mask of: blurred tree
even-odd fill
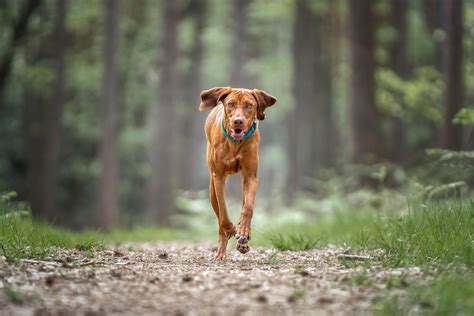
[[[27,32],[28,26],[30,19],[34,12],[38,9],[42,2],[42,0],[28,0],[23,2],[17,21],[14,22],[12,33],[9,39],[9,43],[6,45],[6,49],[3,53],[0,62],[0,110],[2,110],[4,101],[3,99],[6,85],[9,75],[10,75],[13,61],[15,50],[21,43]]]
[[[463,0],[452,0],[444,3],[445,7],[445,20],[446,38],[444,43],[443,62],[444,92],[443,100],[444,108],[444,115],[442,135],[442,147],[449,149],[460,150],[462,147],[462,133],[461,126],[453,123],[452,120],[462,107],[463,74],[462,70],[463,60]]]
[[[236,87],[244,88],[249,86],[248,75],[244,70],[245,61],[248,59],[249,42],[248,35],[248,11],[250,0],[232,0],[231,10],[232,9],[231,15],[233,18],[233,37],[231,51],[230,56],[231,54],[230,85]]]
[[[443,56],[443,51],[442,44],[444,36],[442,31],[444,27],[445,21],[444,23],[445,15],[444,13],[445,9],[445,3],[448,1],[440,0],[424,0],[424,14],[425,12],[428,27],[435,44],[435,65],[437,69],[441,72],[442,70]]]
[[[308,138],[310,124],[302,124],[312,117],[311,108],[314,104],[313,96],[313,87],[315,55],[314,48],[316,39],[315,35],[314,14],[308,5],[307,0],[297,0],[294,13],[293,35],[292,42],[293,64],[293,84],[292,88],[295,101],[295,107],[291,115],[291,123],[289,129],[289,148],[290,168],[292,171],[289,177],[289,199],[292,200],[295,193],[301,190],[303,185],[302,178],[305,172],[305,159],[311,159],[310,155],[310,151],[303,151],[311,148],[308,144]]]
[[[36,217],[45,219],[51,222],[61,222],[61,214],[57,212],[57,189],[60,147],[62,128],[61,123],[65,98],[65,71],[66,35],[65,22],[67,10],[65,0],[57,0],[51,8],[44,6],[40,12],[40,32],[27,44],[27,62],[35,76],[31,76],[26,82],[29,88],[25,89],[23,115],[25,150],[27,165],[27,179],[26,183],[28,200]],[[44,91],[44,86],[54,86],[54,90]],[[48,42],[55,43],[50,46]],[[55,16],[51,20],[51,15]]]
[[[62,119],[65,100],[65,83],[66,79],[65,72],[65,57],[67,45],[65,23],[67,11],[67,0],[56,0],[56,5],[55,22],[53,38],[54,39],[53,64],[55,75],[55,87],[52,101],[46,111],[45,118],[45,125],[44,168],[44,174],[42,187],[44,191],[42,196],[44,212],[46,216],[49,220],[53,220],[58,217],[62,217],[57,210],[57,188],[59,165],[60,149],[62,129]]]
[[[100,180],[99,207],[98,222],[99,226],[108,229],[117,223],[117,148],[119,107],[118,102],[118,69],[117,64],[119,29],[119,8],[120,4],[119,0],[105,0],[103,9],[105,14],[104,33],[103,59],[104,63],[103,89],[102,108],[102,138],[100,146],[101,173]]]
[[[198,161],[194,155],[191,155],[185,151],[195,153],[199,152],[201,136],[201,129],[199,116],[192,110],[199,101],[200,91],[204,89],[202,85],[202,67],[204,52],[203,32],[205,27],[207,7],[207,0],[191,0],[188,5],[185,13],[192,18],[193,32],[192,41],[188,53],[188,57],[191,63],[182,80],[184,88],[183,91],[183,108],[180,126],[182,127],[180,135],[181,139],[179,156],[180,162],[178,187],[182,189],[191,189],[196,188],[197,166]]]
[[[330,19],[327,15],[329,7],[323,6],[315,9],[310,6],[311,2],[306,0],[297,0],[294,13],[293,38],[292,48],[293,56],[293,91],[296,105],[291,115],[290,135],[290,148],[289,152],[292,171],[289,181],[291,189],[289,199],[296,192],[305,188],[303,177],[315,177],[319,169],[331,165],[333,161],[333,140],[334,132],[331,96],[331,64],[329,52],[331,48],[328,44],[330,29]]]
[[[176,96],[179,95],[177,72],[178,44],[177,46],[178,27],[180,20],[179,1],[163,1],[163,13],[162,11],[163,25],[162,29],[163,35],[159,51],[159,62],[160,68],[158,87],[158,100],[153,115],[153,127],[154,131],[152,137],[151,167],[152,171],[150,176],[148,192],[148,216],[150,220],[160,224],[167,224],[169,221],[169,216],[174,213],[175,209],[175,158],[176,130],[180,129],[175,125],[176,121]]]
[[[408,0],[393,0],[391,14],[390,12],[391,23],[396,32],[396,36],[390,48],[390,66],[399,77],[406,80],[408,76],[407,51],[407,14]],[[406,151],[405,130],[404,122],[401,117],[392,117],[393,126],[393,130],[389,153],[392,161],[399,163],[403,163]]]
[[[374,162],[382,157],[383,149],[383,140],[380,136],[378,122],[378,115],[375,104],[375,95],[374,72],[375,68],[374,53],[374,20],[372,10],[372,0],[349,1],[349,22],[350,38],[351,60],[351,79],[350,88],[351,92],[350,101],[351,130],[352,142],[352,161],[356,163],[367,163]]]
[[[329,6],[321,6],[314,14],[314,46],[312,50],[314,55],[313,88],[313,104],[309,104],[312,111],[313,124],[310,125],[312,130],[311,147],[311,153],[306,170],[311,170],[311,174],[316,177],[319,169],[328,167],[333,165],[334,159],[335,148],[334,144],[336,140],[335,133],[333,107],[332,85],[333,79],[331,75],[332,74],[330,53],[331,47],[328,43],[330,43],[331,14],[338,13],[335,11],[329,11]]]

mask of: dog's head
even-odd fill
[[[245,134],[251,127],[255,119],[262,120],[265,118],[265,109],[271,106],[276,102],[276,98],[261,90],[255,89],[237,89],[229,87],[215,87],[201,92],[201,102],[199,108],[200,111],[205,111],[213,108],[220,102],[224,104],[225,118],[225,125],[232,137],[236,140],[242,140]]]

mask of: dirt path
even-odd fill
[[[110,249],[93,253],[77,251],[65,251],[53,262],[20,261],[8,264],[3,258],[0,262],[0,279],[4,287],[0,294],[0,314],[5,315],[100,315],[104,314],[151,315],[245,315],[342,314],[367,313],[373,300],[381,295],[381,290],[386,288],[387,278],[405,273],[416,275],[420,271],[387,270],[373,265],[372,259],[355,260],[351,258],[341,259],[345,251],[334,247],[302,252],[280,252],[276,254],[270,249],[259,248],[253,249],[246,255],[242,255],[231,249],[227,262],[212,262],[212,248],[210,244],[139,244],[129,248]],[[365,283],[365,273],[369,273],[370,286]]]

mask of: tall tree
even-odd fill
[[[294,193],[303,189],[303,178],[308,157],[310,159],[312,146],[305,146],[304,144],[310,144],[308,137],[311,133],[311,124],[303,124],[308,121],[304,118],[314,118],[311,108],[314,106],[314,95],[313,90],[315,66],[315,52],[314,48],[316,39],[315,32],[314,14],[308,4],[307,0],[297,0],[294,13],[292,52],[293,58],[293,80],[292,89],[296,105],[291,115],[289,130],[289,142],[290,164],[292,172],[289,181],[289,198],[292,199]]]
[[[53,84],[54,88],[53,93],[45,93],[46,86],[37,78],[32,78],[26,81],[29,86],[25,90],[24,96],[25,100],[24,115],[25,150],[27,165],[26,183],[28,200],[32,208],[34,216],[51,221],[60,220],[56,207],[57,193],[56,195],[61,135],[61,119],[63,110],[65,82],[65,32],[66,4],[65,0],[56,0],[55,11],[48,10],[45,6],[40,11],[40,29],[47,26],[53,20],[53,31],[43,37],[39,34],[28,42],[26,47],[28,67],[52,67],[54,78]],[[47,43],[54,42],[53,49]],[[51,18],[51,13],[55,15]]]
[[[177,64],[178,47],[177,43],[178,29],[180,14],[178,5],[178,1],[163,1],[163,36],[158,54],[161,58],[159,61],[160,69],[160,73],[158,85],[158,101],[154,110],[153,117],[154,129],[152,142],[151,165],[152,173],[150,179],[148,193],[148,217],[161,225],[169,222],[169,216],[175,211],[175,181],[174,176],[175,142],[176,127],[175,129],[176,115],[175,111],[176,103],[176,96],[178,95]]]
[[[230,84],[237,87],[246,87],[248,84],[248,78],[243,68],[246,60],[248,57],[248,47],[249,43],[248,38],[248,12],[250,1],[248,0],[232,0],[232,9],[231,16],[233,16],[233,35],[231,57],[232,55],[230,74]]]
[[[67,10],[67,0],[56,0],[56,9],[54,33],[53,35],[54,41],[54,47],[53,58],[55,74],[55,86],[53,99],[49,106],[45,114],[45,124],[44,169],[44,177],[42,177],[43,185],[41,186],[43,191],[42,207],[44,211],[46,218],[53,220],[59,216],[56,207],[57,193],[57,185],[62,127],[61,123],[65,98],[65,65],[66,41],[66,35],[65,22]]]
[[[374,19],[372,11],[372,0],[349,1],[349,19],[351,62],[350,107],[352,146],[352,161],[356,163],[367,163],[374,162],[382,156],[382,140],[378,131],[378,116],[375,103],[375,96],[374,73],[375,68],[374,53]]]
[[[4,100],[3,99],[7,80],[11,72],[14,54],[16,49],[21,43],[27,32],[28,26],[30,19],[34,12],[38,9],[42,2],[41,0],[27,0],[23,5],[20,10],[19,16],[13,27],[12,33],[9,40],[9,44],[6,46],[6,50],[3,55],[0,61],[0,110],[2,109]]]
[[[290,183],[290,200],[295,192],[305,189],[304,177],[315,177],[320,169],[328,166],[332,163],[333,149],[333,117],[331,99],[331,76],[330,47],[326,44],[329,40],[330,20],[327,14],[329,7],[316,10],[310,6],[311,2],[307,0],[297,0],[294,15],[292,52],[293,56],[293,92],[296,106],[292,114],[291,122],[289,127],[290,131],[289,149],[292,174],[289,179]]]
[[[392,0],[391,23],[397,34],[396,40],[392,44],[390,48],[390,65],[394,72],[402,79],[407,79],[408,74],[407,51],[407,14],[408,0]],[[393,129],[390,152],[390,156],[392,160],[399,163],[403,163],[404,154],[406,150],[405,145],[405,136],[402,118],[396,117],[393,120]]]
[[[444,89],[443,95],[444,113],[442,136],[442,146],[445,148],[459,150],[462,146],[461,129],[460,125],[453,124],[452,120],[455,115],[461,108],[463,88],[462,72],[463,56],[463,47],[462,43],[463,37],[463,0],[452,0],[445,2],[446,39],[444,43],[443,60],[443,67]]]
[[[445,19],[445,3],[448,1],[442,0],[424,0],[424,11],[425,11],[428,28],[430,32],[433,37],[435,46],[435,63],[436,67],[440,72],[442,71],[443,57],[443,52],[442,41],[438,31],[444,29]]]
[[[309,164],[305,169],[311,171],[310,175],[317,176],[319,169],[328,167],[333,164],[335,147],[334,142],[336,141],[334,124],[332,100],[332,74],[330,53],[331,47],[326,43],[330,43],[331,14],[335,13],[328,8],[320,8],[314,15],[313,21],[314,35],[313,47],[312,51],[314,55],[314,66],[312,85],[313,96],[312,98],[313,102],[308,104],[311,108],[313,113],[311,117],[314,123],[310,125],[312,130],[311,147],[311,155],[307,159]]]
[[[203,58],[204,56],[203,34],[207,9],[207,0],[191,0],[187,9],[187,13],[193,20],[193,39],[189,50],[188,57],[191,62],[189,67],[182,81],[186,88],[183,92],[183,100],[182,123],[179,125],[182,127],[180,153],[179,181],[178,186],[183,189],[191,189],[196,187],[196,180],[197,160],[193,154],[199,151],[200,141],[202,137],[201,132],[200,117],[192,110],[196,108],[191,105],[196,104],[200,91],[204,88],[201,83]]]
[[[100,179],[99,212],[98,222],[100,226],[107,229],[116,223],[117,219],[117,154],[118,122],[119,109],[118,102],[118,69],[117,64],[119,29],[119,0],[104,0],[105,25],[104,34],[103,59],[105,67],[103,81],[103,90],[102,109],[103,127],[100,151],[100,158],[102,166]]]

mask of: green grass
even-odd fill
[[[51,259],[59,248],[74,248],[85,251],[91,251],[92,249],[103,248],[102,243],[98,235],[86,237],[42,223],[37,223],[32,220],[31,213],[23,203],[10,204],[10,200],[16,197],[16,193],[9,193],[0,196],[0,256],[5,256],[8,260],[25,259]]]
[[[30,212],[22,211],[24,212],[6,213],[0,214],[0,255],[4,256],[8,259],[20,259],[24,258],[33,259],[47,259],[52,257],[59,248],[75,248],[84,251],[102,247],[102,243],[97,236],[86,239],[81,236],[62,229],[54,228],[50,225],[39,223],[33,223]]]
[[[373,246],[387,250],[394,265],[448,264],[446,263],[457,262],[474,267],[474,201],[449,201],[411,207],[407,215],[379,221],[375,224],[372,239]]]
[[[13,288],[8,282],[4,282],[3,285],[3,292],[6,298],[13,303],[18,305],[23,304],[26,298],[24,294],[18,290]]]
[[[368,212],[355,212],[337,213],[333,216],[329,215],[314,222],[297,225],[283,226],[263,234],[269,244],[278,250],[305,250],[331,243],[356,249],[383,249],[387,251],[387,264],[392,266],[457,263],[461,263],[474,267],[474,201],[445,201],[443,202],[433,202],[426,205],[410,206],[408,213],[403,215],[396,214],[383,216]]]
[[[312,236],[297,232],[290,232],[286,234],[280,233],[272,232],[268,233],[268,237],[271,241],[273,247],[280,250],[286,250],[303,251],[316,248],[320,240]]]
[[[103,238],[104,242],[109,243],[143,242],[162,241],[171,241],[176,240],[181,241],[199,241],[207,238],[204,233],[195,231],[190,229],[184,229],[170,228],[151,226],[136,226],[132,228],[115,228],[108,232],[103,232]],[[93,236],[98,233],[94,231],[84,231],[81,235],[89,235]],[[217,238],[217,234],[212,236]],[[216,234],[213,230],[212,233]]]
[[[367,242],[366,232],[377,217],[373,212],[363,211],[344,212],[340,211],[333,214],[329,214],[316,219],[312,222],[308,221],[303,224],[293,224],[279,225],[271,230],[263,231],[262,236],[257,236],[256,240],[257,244],[273,247],[280,250],[289,250],[296,251],[312,249],[329,244],[342,244],[356,241],[356,245],[362,245]]]
[[[474,308],[474,278],[472,273],[467,274],[455,274],[443,274],[437,277],[431,282],[425,285],[413,285],[408,288],[406,294],[397,294],[393,296],[386,297],[374,305],[374,314],[379,315],[406,315],[413,314],[440,315],[472,315]]]

